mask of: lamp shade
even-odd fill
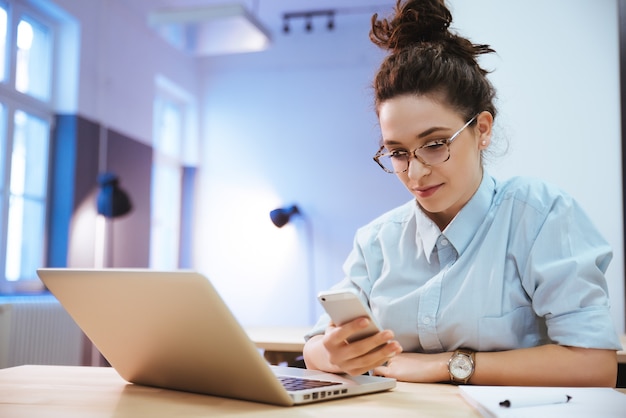
[[[271,211],[270,214],[271,221],[273,222],[276,227],[280,228],[287,224],[292,216],[300,214],[299,208],[295,205],[285,208],[278,208]]]
[[[132,210],[132,205],[129,197],[127,193],[119,187],[119,180],[117,175],[109,172],[99,174],[98,178],[98,182],[100,189],[97,198],[97,208],[98,214],[105,216],[107,218],[113,218],[125,215]]]

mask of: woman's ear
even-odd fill
[[[486,149],[489,145],[491,140],[493,120],[493,117],[491,113],[487,111],[482,111],[477,117],[477,122],[476,127],[478,131],[479,137],[479,147],[481,150]]]

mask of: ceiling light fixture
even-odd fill
[[[322,16],[326,16],[328,20],[326,26],[326,27],[330,32],[335,28],[335,23],[334,18],[337,10],[319,10],[283,13],[283,32],[286,34],[290,32],[289,22],[293,19],[301,19],[305,20],[304,29],[308,34],[314,30],[313,24],[314,18]]]
[[[170,43],[197,56],[228,54],[261,51],[267,49],[271,40],[269,33],[257,19],[240,4],[226,4],[224,5],[166,8],[154,11],[149,14],[148,23]]]

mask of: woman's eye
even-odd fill
[[[405,158],[408,154],[408,152],[403,150],[394,150],[389,153],[391,158]]]
[[[428,143],[421,147],[423,150],[428,151],[436,151],[446,146],[446,142],[445,140],[441,140],[439,141],[435,141]]]

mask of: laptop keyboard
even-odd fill
[[[280,381],[287,391],[293,391],[311,389],[330,386],[339,385],[340,383],[336,382],[316,380],[283,376],[277,376]]]

